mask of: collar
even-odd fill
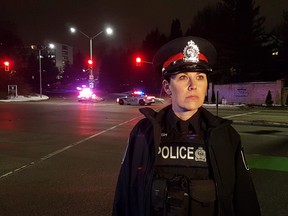
[[[209,128],[215,128],[228,125],[231,125],[232,121],[230,120],[224,119],[220,117],[216,116],[207,110],[203,107],[199,107],[197,114],[198,112],[201,117],[200,120],[203,119],[202,124],[202,129],[206,130]],[[147,107],[139,109],[142,114],[154,124],[160,124],[161,121],[164,116],[165,120],[170,119],[168,118],[167,117],[168,113],[172,111],[173,113],[172,106],[171,104],[162,109],[158,112],[155,111],[151,108],[147,108]]]
[[[192,126],[196,133],[200,133],[201,127],[202,126],[201,123],[200,112],[198,108],[198,111],[192,116],[187,120],[186,121]],[[184,121],[177,117],[176,115],[172,109],[172,107],[169,108],[167,116],[167,122],[172,126],[170,127],[177,130],[178,126],[178,122]]]

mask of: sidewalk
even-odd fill
[[[237,106],[229,105],[225,105],[219,104],[218,107],[218,112],[225,112],[225,110],[242,110],[243,112],[237,114],[237,113],[229,115],[223,118],[229,119],[233,121],[233,124],[252,125],[258,126],[281,127],[288,128],[288,107],[282,107],[276,106],[272,107],[262,106],[258,106],[236,105]],[[211,111],[215,114],[217,109],[215,104],[211,104],[207,105],[205,104],[202,106]]]
[[[14,97],[10,97],[12,98],[0,100],[0,102],[23,102],[28,101],[26,102],[33,101],[39,101],[48,100],[49,98],[49,97],[45,95],[40,95],[42,96],[38,95],[24,96],[18,95],[20,96]]]

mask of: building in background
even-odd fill
[[[70,46],[65,44],[55,43],[54,42],[55,48],[56,49],[50,49],[48,53],[48,57],[51,59],[52,59],[59,71],[58,79],[61,79],[61,75],[63,74],[64,70],[67,65],[72,65],[73,63],[73,47]]]

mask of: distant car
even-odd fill
[[[145,94],[144,92],[140,91],[133,91],[133,92],[125,96],[117,98],[116,101],[118,103],[121,105],[125,105],[123,104],[130,105],[142,105],[140,106],[148,105],[152,105],[150,104],[155,103],[155,96],[150,96]]]
[[[103,98],[100,97],[95,94],[92,89],[91,89],[87,87],[81,87],[83,88],[78,88],[79,92],[78,97],[78,101],[81,102],[96,102],[103,101]]]

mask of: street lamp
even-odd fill
[[[46,49],[48,48],[53,49],[55,48],[55,45],[54,44],[50,44],[47,46],[40,46],[38,47],[34,45],[31,46],[32,49],[38,49],[39,66],[39,90],[40,98],[42,98],[42,62],[41,60],[42,56],[41,52]]]
[[[93,36],[90,36],[85,33],[84,32],[80,30],[75,28],[76,27],[71,27],[70,30],[71,33],[76,33],[77,31],[81,33],[83,35],[89,39],[90,56],[90,61],[91,59],[93,63],[93,39],[94,39],[101,34],[105,32],[108,35],[112,35],[113,33],[113,29],[111,27],[107,27],[107,28],[99,32]],[[90,72],[89,81],[90,79],[92,84],[91,84],[90,88],[94,88],[94,84],[93,83],[94,79],[93,74],[93,64],[91,64],[90,67]]]

